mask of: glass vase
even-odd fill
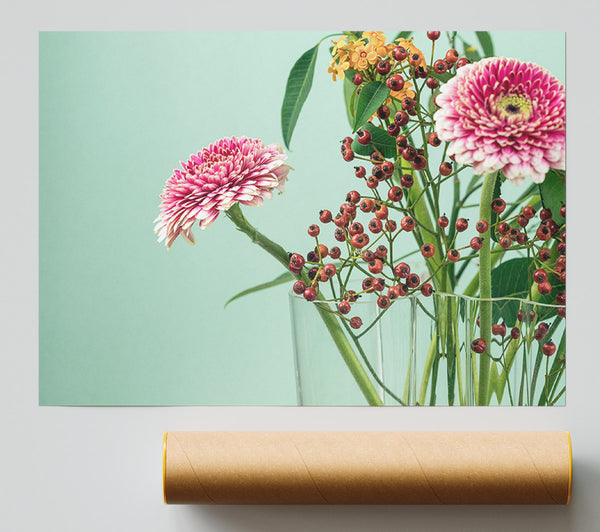
[[[386,310],[378,308],[375,296],[365,295],[353,304],[351,313],[346,316],[336,315],[337,325],[346,337],[355,357],[359,360],[383,404],[405,406],[463,405],[548,406],[565,404],[565,320],[559,315],[565,308],[514,298],[502,298],[486,300],[451,294],[434,293],[431,297],[416,295],[398,299]],[[333,302],[308,302],[303,297],[290,294],[290,306],[296,375],[297,400],[299,405],[365,405],[367,401],[351,372],[316,306],[332,313],[337,309]],[[484,353],[476,353],[471,344],[483,336],[478,323],[481,304],[491,305],[493,327],[490,341]],[[364,324],[356,330],[349,327],[349,318],[359,316]]]

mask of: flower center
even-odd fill
[[[528,119],[531,113],[533,106],[530,100],[524,96],[518,95],[507,95],[498,100],[497,105],[500,117],[519,117],[524,119]]]

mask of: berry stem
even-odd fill
[[[336,316],[317,305],[320,316],[328,330],[348,368],[351,373],[369,405],[376,406],[384,405],[382,400],[343,331]],[[244,233],[254,242],[270,254],[288,270],[289,266],[289,257],[287,252],[278,244],[268,238],[251,225],[242,213],[239,203],[236,203],[225,213],[240,231]],[[319,292],[317,299],[324,299]]]
[[[479,379],[479,392],[478,399],[479,405],[487,406],[489,402],[489,378],[491,359],[489,351],[491,347],[492,304],[490,300],[492,296],[491,275],[491,256],[490,235],[484,238],[479,254],[480,263],[479,274],[479,289],[481,301],[480,312],[480,333],[489,348],[480,356]],[[486,221],[489,225],[491,222],[491,207],[497,172],[485,175],[482,187],[480,207],[480,219]]]

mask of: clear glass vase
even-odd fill
[[[558,315],[560,307],[512,298],[483,300],[458,295],[436,293],[429,297],[418,295],[398,299],[385,311],[377,306],[375,297],[365,296],[352,305],[352,312],[344,318],[335,316],[337,326],[347,339],[353,356],[359,360],[378,396],[385,405],[466,405],[544,406],[565,404],[565,320]],[[336,309],[334,303],[308,302],[300,296],[290,294],[290,305],[295,361],[298,405],[363,405],[367,402],[316,306],[331,312]],[[472,342],[482,337],[478,322],[482,304],[491,306],[493,333],[486,352],[479,354],[472,350]],[[358,315],[364,324],[357,330],[349,328],[348,319]]]

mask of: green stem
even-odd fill
[[[487,236],[483,239],[483,243],[479,253],[480,262],[479,275],[479,288],[481,301],[480,312],[480,333],[487,346],[487,351],[480,356],[479,381],[479,404],[486,406],[489,402],[488,390],[489,386],[489,376],[491,360],[490,352],[491,348],[492,302],[488,299],[492,297],[491,274],[491,250],[490,241],[491,227]],[[491,224],[491,206],[495,185],[497,172],[485,175],[482,187],[480,207],[480,219]]]
[[[344,333],[338,322],[335,314],[324,309],[317,305],[319,313],[347,366],[369,405],[384,405],[382,400]],[[278,244],[269,239],[250,224],[243,214],[238,202],[225,212],[229,219],[236,225],[237,229],[244,233],[256,244],[265,250],[288,270],[289,264],[288,253]],[[324,298],[319,294],[319,299]]]

